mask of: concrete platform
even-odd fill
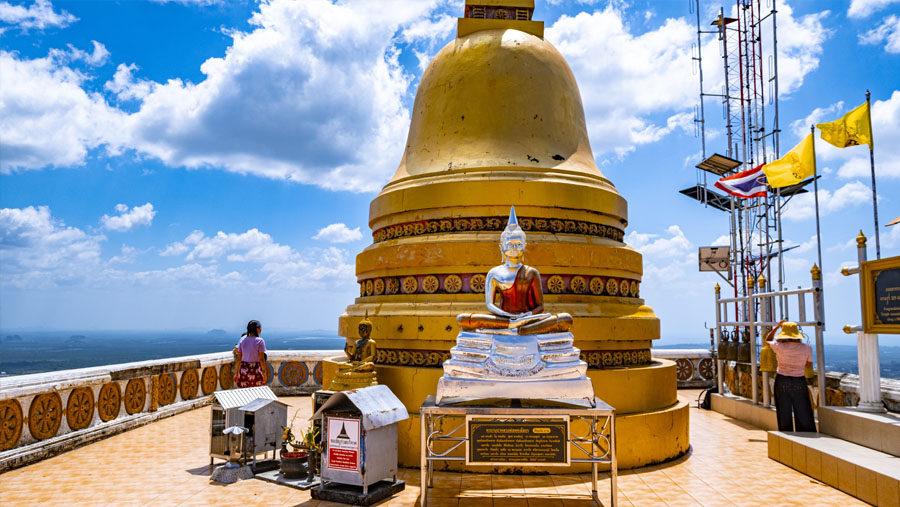
[[[4,507],[44,505],[89,506],[168,506],[249,505],[323,507],[335,505],[311,499],[310,492],[260,480],[247,480],[224,486],[209,482],[209,438],[210,410],[208,406],[170,417],[23,467],[0,474],[0,503]],[[712,411],[701,410],[690,404],[691,452],[669,463],[619,472],[619,506],[761,506],[832,506],[847,507],[864,504],[858,499],[768,458],[765,431]],[[434,486],[426,492],[429,505],[449,507],[590,506],[590,473],[545,475],[476,474],[435,471]],[[406,481],[406,490],[379,505],[383,507],[416,507],[421,493],[418,469],[399,469],[397,478]],[[299,410],[298,421],[310,417],[312,405],[309,397],[280,398],[289,405],[288,420]],[[609,474],[600,473],[599,491],[608,491]],[[680,392],[685,403],[695,400],[700,391]]]
[[[895,456],[900,457],[900,416],[890,413],[878,414],[862,412],[852,407],[819,407],[819,428],[820,432],[866,447]]]
[[[813,478],[873,505],[900,507],[900,458],[831,436],[818,433],[769,431],[768,436],[768,453],[769,457]]]
[[[778,429],[776,413],[774,409],[754,404],[748,399],[727,394],[717,394],[710,394],[711,398],[711,408],[715,411],[732,418],[740,420],[759,428],[769,431],[773,431]]]

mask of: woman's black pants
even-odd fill
[[[795,377],[776,374],[774,385],[775,404],[779,431],[817,432],[805,377]],[[796,421],[796,430],[793,428]]]

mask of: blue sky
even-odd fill
[[[412,102],[424,64],[454,36],[463,1],[246,1],[0,2],[0,327],[4,329],[238,329],[252,317],[273,329],[336,329],[337,317],[356,295],[354,256],[372,241],[367,224],[369,201],[392,175],[402,155]],[[644,254],[643,296],[662,319],[663,343],[705,340],[704,323],[713,320],[712,289],[719,277],[697,271],[697,247],[720,243],[728,218],[677,193],[695,182],[701,147],[691,120],[699,86],[690,64],[695,22],[684,1],[539,1],[534,17],[546,22],[546,37],[568,60],[580,85],[593,149],[599,165],[629,202],[628,243]],[[872,91],[880,224],[900,216],[900,1],[855,0],[848,2],[778,2],[782,153],[798,142],[813,122],[833,120],[864,101],[866,88]],[[859,322],[857,280],[840,277],[839,270],[857,257],[852,241],[860,229],[874,237],[866,148],[837,149],[818,141],[828,336],[835,343],[845,341],[838,328]],[[794,199],[785,213],[785,238],[801,246],[786,256],[787,284],[808,286],[815,250],[811,194]],[[719,90],[722,75],[716,40],[708,36],[702,44],[707,91]],[[725,152],[720,104],[707,100],[708,152]],[[882,256],[900,255],[900,226],[881,229]],[[722,3],[701,1],[703,24],[713,19]]]

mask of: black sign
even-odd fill
[[[877,273],[875,283],[875,310],[877,321],[882,324],[900,324],[900,268],[882,270]]]
[[[568,465],[568,419],[558,419],[535,421],[526,420],[512,421],[499,421],[492,419],[473,419],[468,422],[468,447],[467,464],[549,464]]]

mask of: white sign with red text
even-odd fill
[[[328,442],[327,459],[327,468],[334,470],[349,471],[356,472],[360,471],[360,420],[341,418],[328,418],[327,427]]]

